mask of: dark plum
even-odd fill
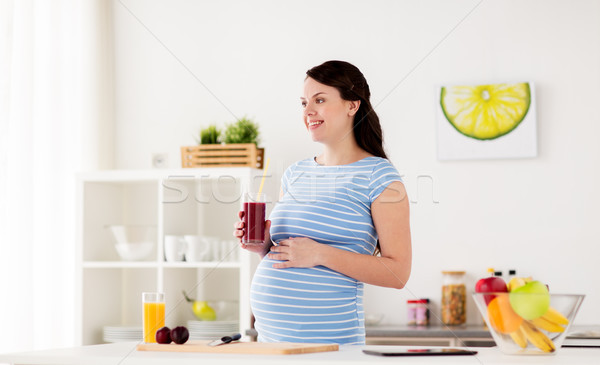
[[[186,327],[182,326],[174,327],[171,331],[171,340],[177,344],[183,344],[187,341],[189,337],[189,333]]]
[[[157,331],[155,336],[157,343],[162,344],[167,344],[171,343],[171,330],[166,326],[161,328]]]

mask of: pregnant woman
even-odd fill
[[[307,71],[301,101],[305,127],[312,139],[323,144],[324,150],[320,155],[294,163],[284,172],[280,198],[266,223],[265,244],[259,246],[241,245],[262,257],[251,286],[251,305],[259,342],[298,342],[356,344],[365,344],[363,300],[363,283],[402,289],[410,276],[412,258],[408,199],[400,175],[386,157],[379,119],[371,105],[369,85],[358,68],[344,61],[328,61]],[[245,233],[244,222],[235,222],[234,236],[241,238]]]

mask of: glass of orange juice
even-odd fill
[[[142,292],[143,312],[143,323],[144,343],[156,343],[155,335],[157,330],[165,326],[165,297],[164,293],[152,292]]]

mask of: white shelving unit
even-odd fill
[[[251,315],[249,305],[249,291],[251,276],[250,254],[238,248],[236,261],[182,262],[165,262],[163,252],[164,235],[204,235],[232,241],[232,224],[240,207],[240,195],[243,186],[257,187],[262,170],[247,168],[208,168],[194,169],[140,171],[106,171],[81,174],[78,178],[77,286],[76,321],[77,342],[82,345],[103,343],[102,328],[107,325],[142,326],[141,293],[147,291],[160,291],[166,294],[166,326],[186,325],[188,319],[195,319],[182,294],[183,289],[197,299],[239,301],[240,334],[251,328]],[[113,224],[123,225],[132,224],[155,225],[157,234],[153,255],[146,261],[122,261],[117,254],[112,237],[106,226]]]

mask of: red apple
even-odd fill
[[[475,290],[478,293],[507,292],[508,292],[506,282],[502,278],[498,277],[487,277],[481,279],[476,283]],[[484,295],[484,299],[487,306],[491,300],[492,301],[495,297],[494,295]]]

